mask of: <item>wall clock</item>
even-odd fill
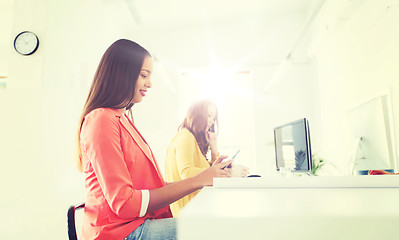
[[[39,44],[39,40],[37,36],[33,32],[27,31],[25,31],[20,33],[15,37],[14,42],[14,47],[17,52],[23,55],[30,55],[34,53],[38,48]]]

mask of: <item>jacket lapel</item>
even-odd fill
[[[122,115],[120,118],[120,120],[125,129],[126,129],[140,148],[154,166],[160,178],[163,180],[163,178],[160,172],[159,171],[159,167],[148,144],[139,132],[134,126],[133,124],[126,116]]]
[[[126,117],[122,115],[120,119],[120,120],[122,124],[132,137],[140,148],[148,158],[152,161],[153,161],[151,152],[146,142],[145,141],[134,127]]]

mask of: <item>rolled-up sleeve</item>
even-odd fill
[[[140,213],[139,217],[143,217],[146,213],[148,209],[149,201],[150,197],[149,190],[141,190],[142,192],[142,197]]]
[[[145,198],[141,190],[134,189],[131,176],[124,160],[124,155],[121,147],[119,118],[105,113],[101,111],[94,110],[85,117],[81,132],[81,142],[87,157],[91,164],[105,198],[112,211],[121,218],[133,218],[142,216],[142,212],[147,210],[148,202],[144,208],[142,206]]]

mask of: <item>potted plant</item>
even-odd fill
[[[317,157],[312,154],[312,171],[311,169],[312,175],[317,176],[318,176],[318,173],[321,168],[325,165],[325,162],[323,158],[319,157]]]

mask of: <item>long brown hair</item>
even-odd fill
[[[186,116],[182,123],[179,127],[178,130],[185,128],[189,130],[193,134],[202,153],[205,157],[209,149],[209,144],[206,139],[205,135],[207,130],[208,112],[208,107],[212,105],[215,106],[215,104],[210,101],[205,99],[206,100],[201,100],[193,103],[189,108]],[[216,110],[215,120],[214,124],[218,125],[218,115]],[[213,127],[215,130],[214,126]]]
[[[78,127],[77,141],[78,169],[83,172],[82,159],[82,153],[80,147],[80,136],[81,130],[85,116],[94,109],[101,108],[127,109],[131,112],[130,108],[134,105],[131,102],[134,96],[136,82],[139,76],[145,57],[151,56],[148,51],[138,44],[132,41],[125,39],[120,39],[115,42],[106,50],[101,59],[97,69],[86,100],[80,119]]]

